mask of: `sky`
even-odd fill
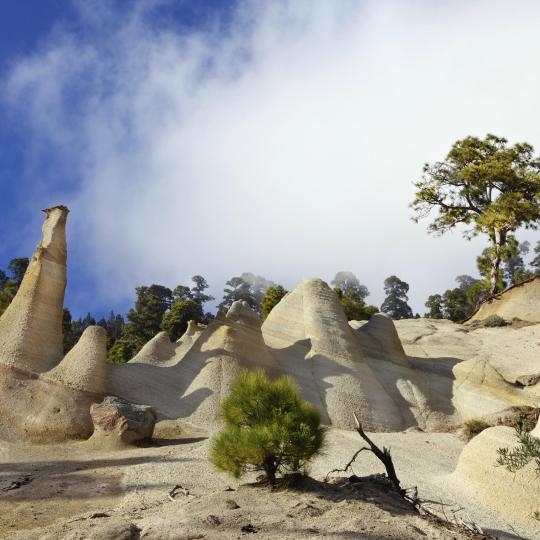
[[[410,305],[422,314],[427,296],[454,286],[457,274],[476,274],[475,258],[487,244],[483,237],[465,241],[461,229],[437,238],[426,233],[429,220],[414,224],[409,206],[424,163],[444,159],[453,142],[466,136],[494,133],[512,142],[528,141],[540,151],[540,71],[537,66],[540,49],[540,3],[533,0],[500,1],[344,0],[197,1],[3,0],[0,4],[0,209],[1,216],[0,269],[13,257],[30,256],[40,237],[41,209],[58,203],[69,206],[67,304],[74,315],[126,310],[133,302],[135,285],[158,283],[173,287],[187,283],[193,274],[204,274],[218,298],[226,280],[245,271],[261,275],[292,290],[304,277],[320,277],[329,282],[338,270],[353,271],[371,292],[368,302],[381,305],[384,279],[393,273],[410,284]],[[537,241],[539,232],[518,231],[519,240]]]

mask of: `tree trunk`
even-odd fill
[[[499,292],[498,289],[500,270],[503,249],[506,243],[506,231],[499,231],[499,237],[497,240],[497,232],[495,229],[491,236],[490,235],[493,248],[493,255],[492,266],[490,276],[490,283],[491,289],[490,293],[493,295]]]
[[[276,484],[276,468],[275,461],[276,461],[274,456],[270,456],[265,458],[263,466],[266,475],[269,483],[273,488]]]

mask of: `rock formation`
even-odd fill
[[[180,358],[185,355],[200,336],[207,326],[203,324],[193,321],[189,321],[188,326],[185,332],[181,337],[176,343],[176,356]]]
[[[17,294],[0,319],[0,360],[2,364],[36,372],[47,371],[62,359],[62,323],[64,294],[66,283],[66,247],[65,228],[68,211],[63,205],[44,210],[46,217],[42,230],[42,238],[33,255]]]
[[[512,447],[516,445],[515,429],[499,426],[486,429],[470,441],[462,451],[455,472],[451,475],[449,480],[469,489],[483,501],[503,516],[513,519],[519,519],[531,526],[534,522],[532,516],[533,512],[539,510],[540,504],[540,483],[537,479],[534,462],[515,473],[509,472],[506,468],[496,465],[498,448]],[[540,525],[537,532],[540,533]]]
[[[152,407],[132,404],[122,398],[107,396],[102,403],[92,405],[90,411],[94,428],[94,432],[88,442],[89,446],[104,449],[110,449],[131,444],[138,441],[151,439],[156,421],[156,414]]]
[[[365,355],[390,361],[403,366],[410,367],[411,365],[408,360],[391,317],[383,313],[377,313],[372,316],[370,320],[361,325],[355,324],[359,321],[350,321],[350,326],[357,329],[360,338],[362,350],[364,351]]]
[[[440,393],[450,398],[459,415],[460,420],[493,415],[510,407],[524,405],[533,406],[540,401],[540,370],[538,350],[540,339],[540,325],[533,325],[520,328],[480,328],[473,330],[447,320],[412,319],[395,322],[398,332],[410,362],[417,368],[430,373],[430,380],[434,381],[437,374],[445,378],[450,386]]]
[[[106,364],[106,334],[101,327],[88,327],[75,347],[62,359],[62,308],[66,278],[65,207],[59,206],[47,210],[42,237],[16,297],[0,319],[0,436],[47,441],[89,437],[92,430],[90,406],[109,394],[154,407],[159,419],[179,419],[211,430],[217,427],[220,404],[239,368],[262,369],[271,377],[287,374],[296,381],[305,398],[320,409],[324,423],[341,428],[354,428],[352,413],[358,414],[367,430],[382,431],[402,430],[416,425],[427,431],[475,416],[491,416],[512,406],[533,405],[540,401],[540,370],[537,344],[540,340],[540,324],[518,328],[468,328],[448,321],[414,320],[394,322],[384,314],[375,314],[369,322],[348,321],[334,292],[321,279],[307,279],[280,301],[263,324],[246,302],[238,301],[207,326],[191,322],[183,336],[174,344],[164,331],[152,338],[131,361],[123,365]],[[489,304],[520,311],[521,318],[531,318],[540,281],[535,278],[500,295]]]
[[[168,361],[174,357],[176,348],[174,344],[170,341],[169,335],[164,331],[160,332],[144,345],[134,358],[130,360],[130,363],[144,363],[154,365],[168,365]]]
[[[470,321],[482,320],[491,315],[498,315],[507,320],[518,318],[522,320],[534,322],[540,322],[540,275],[513,286],[485,300],[471,318]]]
[[[85,330],[76,345],[69,351],[60,364],[41,377],[56,382],[73,389],[98,394],[104,393],[106,389],[106,383],[107,369],[106,365],[107,345],[107,335],[105,329],[99,326],[89,326]]]
[[[153,365],[131,362],[125,365],[110,365],[108,392],[138,403],[144,402],[153,406],[160,418],[182,418],[187,421],[210,429],[216,426],[220,402],[226,394],[239,368],[262,368],[271,376],[280,375],[279,366],[264,343],[261,332],[260,323],[250,307],[239,301],[233,304],[222,320],[214,320],[203,330],[192,325],[181,339],[190,347],[182,348],[182,342],[173,357],[167,361],[167,365]]]
[[[346,317],[335,293],[321,279],[307,279],[279,302],[266,319],[262,328],[265,343],[271,348],[283,371],[294,379],[299,386],[305,398],[320,408],[325,422],[341,428],[354,428],[352,413],[356,412],[361,418],[366,428],[370,430],[401,430],[405,422],[398,408],[385,391],[366,362],[354,330],[348,325]]]

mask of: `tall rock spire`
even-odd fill
[[[62,323],[64,295],[66,284],[66,261],[67,255],[65,227],[69,209],[62,205],[43,210],[46,216],[42,229],[42,238],[33,255],[17,294],[0,319],[0,363],[38,372],[47,371],[59,362],[63,356],[62,335]]]

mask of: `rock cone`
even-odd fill
[[[107,348],[107,337],[106,330],[99,326],[89,326],[85,330],[76,345],[69,351],[60,364],[44,375],[47,379],[77,390],[100,394],[105,392],[107,372],[106,362]]]

